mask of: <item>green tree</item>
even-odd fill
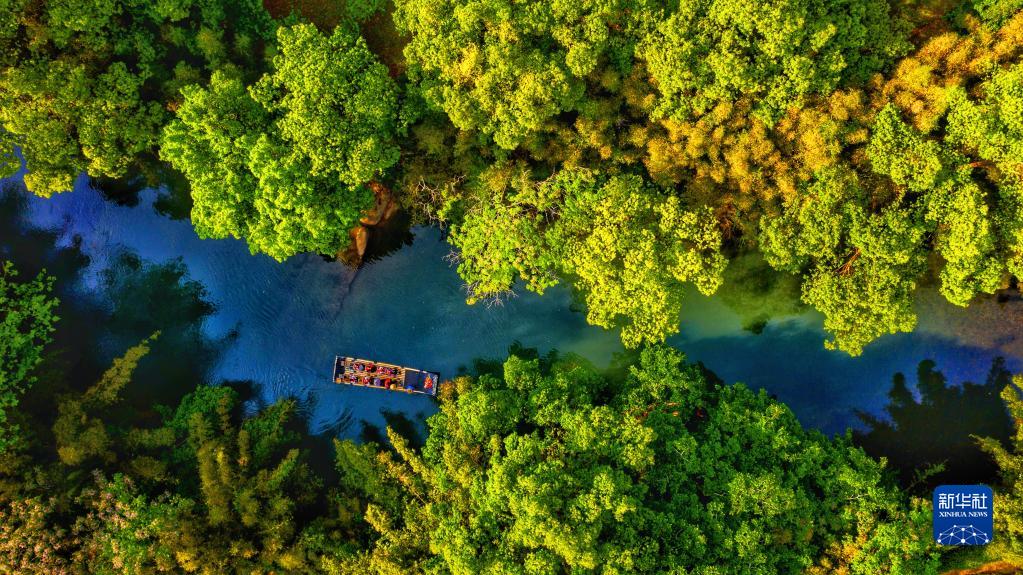
[[[484,572],[553,573],[789,573],[844,563],[850,573],[935,573],[936,567],[924,515],[905,507],[896,490],[886,483],[882,466],[849,444],[848,436],[832,440],[802,429],[788,408],[743,386],[712,383],[677,352],[658,346],[643,351],[638,362],[618,377],[602,376],[573,357],[555,361],[510,357],[501,372],[456,380],[443,396],[440,413],[429,419],[431,432],[421,454],[410,449],[398,435],[390,436],[400,457],[385,475],[403,486],[408,495],[406,507],[398,512],[371,503],[366,517],[382,534],[372,554],[362,564],[378,573],[417,572],[460,575]],[[838,547],[848,551],[841,561],[828,555]]]
[[[411,77],[418,83],[428,104],[443,110],[457,128],[485,133],[501,148],[512,149],[533,133],[540,131],[555,115],[580,109],[585,104],[586,80],[608,69],[628,70],[633,49],[646,20],[659,12],[658,3],[645,0],[615,0],[608,2],[558,0],[540,3],[524,3],[501,0],[445,0],[438,2],[397,0],[394,15],[399,30],[411,37],[404,51]]]
[[[936,250],[945,260],[941,275],[941,291],[950,302],[964,306],[979,292],[991,293],[1000,285],[1005,265],[996,255],[995,239],[984,194],[971,178],[965,159],[952,152],[944,150],[938,142],[924,139],[903,122],[894,106],[888,106],[879,114],[867,152],[875,171],[889,176],[895,184],[921,195],[925,209],[924,218],[938,234]]]
[[[288,427],[295,411],[295,401],[278,402],[249,419],[239,420],[237,393],[226,387],[201,387],[184,398],[160,427],[132,429],[123,441],[137,453],[152,454],[156,464],[138,456],[129,468],[138,481],[166,478],[165,491],[144,490],[116,477],[93,502],[99,512],[113,515],[98,517],[94,541],[103,549],[98,564],[117,566],[132,561],[140,572],[167,562],[167,569],[211,573],[283,569],[289,572],[310,572],[314,569],[305,551],[303,527],[296,516],[318,500],[322,484],[306,464],[304,452],[297,447],[298,435]]]
[[[183,92],[185,100],[163,133],[161,156],[186,175],[191,185],[194,204],[191,220],[202,237],[234,237],[245,239],[253,253],[262,252],[280,260],[307,250],[333,255],[348,243],[348,231],[373,201],[366,184],[396,162],[399,153],[393,142],[396,117],[396,86],[359,36],[340,27],[328,38],[306,23],[278,30],[279,53],[273,59],[272,71],[247,90],[240,79],[216,72],[208,88],[188,87]]]
[[[243,417],[240,395],[233,388],[201,386],[183,398],[175,408],[155,408],[162,418],[154,424],[152,413],[137,413],[121,404],[121,394],[150,348],[151,337],[117,359],[97,384],[80,393],[60,397],[53,429],[57,459],[45,453],[51,445],[34,445],[42,457],[19,470],[0,467],[0,516],[3,520],[0,567],[26,573],[107,573],[111,574],[268,572],[321,573],[321,561],[339,561],[353,553],[365,531],[359,487],[352,477],[328,492],[321,477],[312,472],[295,421],[296,401],[282,400],[248,417]],[[7,484],[10,474],[18,479]]]
[[[51,340],[51,336],[58,318],[55,313],[59,300],[52,295],[53,278],[43,272],[31,281],[25,282],[16,281],[18,273],[11,262],[0,260],[0,454],[18,441],[18,429],[11,420],[11,414],[18,405],[20,396],[35,382],[34,371],[42,360],[43,349]]]
[[[396,87],[385,68],[367,48],[363,39],[356,34],[339,29],[326,37],[309,24],[279,28],[277,36],[279,51],[273,58],[272,72],[264,76],[251,90],[252,97],[275,117],[275,126],[281,139],[309,160],[313,175],[333,175],[343,183],[353,187],[363,184],[394,164],[398,158],[398,149],[393,140],[396,120]]]
[[[1018,278],[1023,276],[1023,184],[1023,116],[1023,63],[996,71],[981,87],[984,96],[978,101],[971,100],[964,89],[952,90],[948,96],[949,102],[946,139],[949,144],[956,146],[978,159],[975,163],[990,172],[997,194],[994,198],[977,193],[982,203],[995,205],[992,218],[998,242],[1006,254],[1008,271]],[[963,241],[961,245],[969,247],[973,242]]]
[[[599,185],[594,182],[574,181],[568,176],[564,186],[567,193],[563,214],[549,234],[548,243],[557,247],[564,274],[572,278],[574,287],[582,293],[587,305],[587,318],[590,323],[608,328],[620,327],[623,344],[630,348],[645,342],[658,342],[677,332],[683,297],[683,284],[693,283],[702,294],[709,295],[718,288],[727,261],[721,253],[721,235],[711,210],[688,210],[676,196],[660,196],[637,176],[614,177]]]
[[[540,292],[557,282],[559,277],[568,278],[586,303],[588,322],[608,328],[621,328],[622,341],[631,348],[645,342],[656,342],[677,331],[682,304],[682,285],[690,282],[707,295],[719,287],[726,260],[720,251],[722,239],[711,211],[687,209],[676,196],[666,196],[636,176],[601,177],[588,170],[566,170],[536,185],[525,181],[516,194],[498,203],[482,204],[467,211],[459,224],[452,226],[451,243],[460,250],[459,272],[470,287],[470,301],[499,296],[521,277],[530,289]]]
[[[120,0],[91,0],[80,2],[49,0],[41,2],[5,2],[0,11],[6,27],[0,35],[0,123],[5,131],[3,154],[9,155],[14,146],[20,147],[28,172],[24,180],[31,191],[44,196],[70,189],[75,177],[83,171],[93,176],[122,177],[140,158],[154,154],[160,128],[169,118],[168,105],[177,99],[177,87],[202,79],[204,66],[211,69],[236,64],[251,65],[271,27],[269,18],[258,0],[211,2],[196,0],[149,3]]]
[[[925,269],[925,253],[921,248],[925,228],[912,213],[892,207],[872,215],[867,209],[868,197],[855,173],[847,169],[835,168],[823,171],[788,204],[780,217],[763,221],[761,245],[769,263],[777,269],[793,272],[807,270],[802,289],[802,300],[825,315],[824,327],[835,338],[825,344],[857,356],[866,344],[884,334],[911,331],[917,322],[911,302],[917,279]]]
[[[980,16],[985,23],[994,26],[999,26],[1016,14],[1023,10],[1023,3],[1019,0],[975,0],[970,3],[972,7]]]
[[[998,438],[985,437],[979,440],[981,446],[994,460],[1000,470],[1002,483],[996,491],[994,506],[996,527],[1009,557],[1018,562],[1023,562],[1023,478],[1023,419],[1023,376],[1015,376],[1011,385],[1005,386],[1000,395],[1007,405],[1011,416],[1015,424],[1015,433],[1011,439],[1009,450]]]
[[[905,26],[893,16],[886,0],[795,0],[755,5],[735,0],[702,0],[684,4],[657,24],[656,29],[644,41],[637,54],[646,60],[652,79],[663,97],[658,109],[659,114],[684,118],[692,114],[703,114],[719,104],[726,104],[747,96],[756,102],[755,114],[769,124],[781,117],[789,106],[800,105],[804,97],[813,94],[828,94],[844,83],[861,83],[909,50]]]

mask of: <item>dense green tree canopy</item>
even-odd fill
[[[416,572],[461,575],[493,572],[533,574],[582,573],[793,573],[815,569],[847,568],[852,573],[928,573],[936,567],[928,557],[927,516],[900,509],[896,492],[882,481],[882,467],[842,437],[834,440],[803,430],[787,408],[741,385],[727,386],[710,382],[695,366],[683,364],[682,355],[664,348],[650,348],[620,377],[604,378],[572,357],[555,361],[510,357],[500,372],[458,380],[429,424],[431,432],[421,455],[396,442],[403,463],[390,473],[410,494],[407,505],[397,514],[382,503],[370,506],[367,516],[383,536],[365,565],[379,573]],[[840,547],[847,552],[843,561],[829,555]]]
[[[665,196],[636,175],[604,178],[586,170],[563,171],[538,184],[524,182],[514,195],[470,209],[459,224],[452,227],[451,241],[460,251],[459,272],[471,287],[470,300],[499,296],[521,278],[530,289],[541,292],[562,277],[569,277],[587,305],[588,322],[608,328],[621,328],[623,341],[632,348],[643,342],[658,341],[676,332],[682,301],[682,285],[692,282],[702,293],[711,294],[719,286],[726,261],[720,252],[721,238],[710,210],[688,210],[674,196]]]
[[[272,60],[272,72],[262,77],[251,90],[252,97],[275,117],[275,125],[281,139],[310,161],[312,175],[332,175],[343,183],[353,187],[365,183],[396,162],[399,150],[392,140],[396,121],[396,87],[384,67],[368,49],[359,35],[339,29],[329,36],[319,33],[311,24],[279,28],[277,35],[279,53]]]
[[[909,49],[903,24],[893,16],[886,0],[800,0],[753,4],[739,0],[701,0],[680,3],[677,10],[658,24],[656,30],[644,42],[640,52],[663,99],[658,109],[660,114],[681,116],[704,113],[715,105],[746,97],[756,99],[756,114],[770,124],[781,117],[789,106],[800,104],[802,97],[812,94],[828,94],[842,83],[863,82],[873,73],[881,70]]]
[[[446,0],[438,2],[396,1],[395,20],[400,30],[412,37],[404,54],[428,102],[444,110],[454,125],[461,129],[479,131],[492,137],[499,147],[512,149],[558,114],[577,110],[585,102],[586,80],[608,66],[627,67],[643,21],[658,15],[657,2],[642,0],[521,2],[504,0]]]
[[[334,255],[352,242],[354,226],[374,200],[393,193],[423,221],[448,225],[471,300],[497,298],[520,280],[536,292],[562,281],[572,285],[593,324],[618,329],[629,346],[674,334],[686,283],[711,294],[724,280],[725,259],[764,257],[773,269],[799,278],[802,302],[824,313],[829,346],[855,354],[880,336],[914,329],[914,293],[934,283],[951,303],[960,305],[1015,284],[1023,272],[1023,133],[1020,121],[1023,50],[1023,17],[1018,0],[906,5],[879,0],[791,0],[756,6],[730,0],[675,3],[644,0],[525,2],[498,0],[397,0],[388,14],[379,0],[320,4],[314,1],[268,3],[281,20],[273,21],[257,0],[38,2],[13,0],[0,5],[0,173],[14,173],[24,156],[28,186],[44,196],[68,188],[78,173],[121,178],[156,150],[191,183],[194,224],[201,237],[234,237],[279,260],[307,250]],[[301,24],[303,11],[321,25]]]
[[[183,90],[185,100],[163,134],[161,156],[186,175],[191,185],[193,202],[192,221],[203,237],[237,237],[247,241],[253,253],[263,252],[279,260],[309,250],[332,255],[348,244],[348,231],[373,201],[366,183],[396,162],[398,152],[391,140],[396,120],[396,90],[385,69],[367,49],[362,39],[339,27],[329,38],[309,24],[278,29],[279,52],[273,59],[273,70],[247,89],[239,78],[216,72],[208,88],[192,86]]]
[[[925,254],[920,248],[924,233],[924,227],[896,209],[889,209],[879,214],[869,214],[865,205],[867,198],[854,172],[846,170],[825,170],[788,206],[781,217],[765,221],[762,238],[764,250],[769,262],[779,269],[796,272],[809,267],[809,272],[803,284],[803,300],[825,314],[825,328],[836,338],[827,344],[857,355],[864,345],[883,334],[912,330],[916,321],[912,306],[912,296],[916,278],[924,271]]]
[[[708,294],[720,284],[723,265],[708,255],[717,252],[745,258],[760,249],[773,269],[800,277],[802,301],[824,313],[829,346],[855,354],[880,336],[914,329],[916,290],[937,278],[941,292],[957,306],[1010,285],[1020,269],[1023,212],[1015,120],[1023,15],[1007,16],[996,31],[968,15],[955,30],[935,12],[909,10],[882,2],[793,2],[753,8],[737,2],[700,2],[683,6],[607,5],[608,14],[621,14],[613,24],[587,27],[587,36],[565,31],[583,20],[559,19],[586,13],[587,4],[573,12],[551,5],[534,9],[515,3],[425,2],[399,1],[395,19],[411,37],[405,52],[412,82],[433,110],[420,116],[401,172],[406,202],[429,221],[447,222],[471,301],[499,296],[521,279],[534,291],[567,280],[586,303],[590,323],[622,329],[625,342],[656,341],[675,331],[682,285],[691,281]],[[674,204],[687,216],[675,218],[691,272],[675,274],[657,249],[643,256],[643,245],[666,245],[665,223],[652,215]],[[592,173],[614,209],[573,201],[590,195],[557,191],[564,174]],[[515,86],[545,76],[541,100],[518,99],[533,93]],[[569,55],[575,46],[596,57],[577,61]],[[627,262],[630,257],[651,262],[648,268]],[[904,16],[918,28],[910,37]]]
[[[215,2],[196,0],[151,3],[119,0],[71,2],[64,0],[33,2],[16,0],[0,5],[0,16],[5,26],[0,35],[0,124],[6,132],[3,141],[5,155],[14,146],[20,147],[28,170],[25,181],[30,190],[44,196],[69,190],[75,177],[82,171],[94,176],[125,177],[129,167],[143,155],[155,153],[160,128],[168,120],[167,102],[176,101],[179,86],[202,79],[207,70],[236,64],[251,65],[258,60],[261,42],[270,29],[270,21],[258,0]]]
[[[804,274],[803,300],[825,314],[825,328],[834,335],[833,346],[854,354],[883,334],[912,330],[916,322],[912,301],[917,287],[932,271],[938,278],[940,292],[952,303],[965,307],[977,294],[989,294],[1009,284],[1009,277],[1018,273],[1020,225],[1019,164],[1010,154],[1017,139],[1011,118],[1022,105],[1014,99],[1015,68],[1000,69],[976,91],[986,100],[978,102],[961,87],[946,88],[945,110],[937,118],[947,117],[947,123],[902,112],[898,103],[886,103],[872,119],[868,137],[851,162],[838,159],[806,180],[784,203],[780,216],[762,220],[759,243],[774,268]],[[991,107],[988,121],[981,110]],[[918,113],[925,108],[913,105]]]

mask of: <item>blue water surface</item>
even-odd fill
[[[100,289],[99,273],[116,253],[127,249],[154,263],[181,258],[192,277],[205,285],[218,310],[203,327],[212,338],[237,330],[237,335],[216,365],[212,379],[253,380],[265,401],[291,395],[308,400],[312,430],[341,427],[344,435],[357,435],[359,420],[382,426],[384,411],[399,411],[419,421],[437,409],[429,398],[331,384],[329,377],[334,354],[363,356],[453,374],[479,357],[501,357],[516,340],[526,346],[579,354],[604,367],[621,347],[616,333],[587,325],[583,314],[572,310],[569,290],[558,286],[541,296],[521,290],[501,306],[466,305],[462,283],[445,257],[451,250],[435,228],[416,228],[413,244],[355,270],[314,255],[300,255],[281,264],[263,255],[251,255],[241,240],[200,240],[187,220],[173,220],[154,211],[155,190],[143,191],[136,206],[121,206],[104,199],[83,176],[72,191],[45,200],[29,194],[24,224],[59,231],[62,243],[78,236],[90,263],[77,288],[84,293]],[[913,373],[920,359],[934,359],[951,382],[982,381],[994,357],[1007,356],[1010,370],[1023,369],[1019,302],[1000,305],[989,299],[962,310],[946,304],[935,294],[923,294],[920,326],[914,333],[882,337],[857,358],[824,349],[820,315],[813,313],[772,320],[759,336],[743,330],[740,318],[719,300],[693,292],[681,320],[681,332],[669,342],[725,379],[767,390],[789,405],[803,423],[833,434],[857,423],[854,410],[881,411],[894,372]]]

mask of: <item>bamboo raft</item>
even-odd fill
[[[440,380],[439,373],[358,358],[336,355],[335,359],[332,379],[334,383],[435,396]]]

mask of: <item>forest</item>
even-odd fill
[[[727,261],[755,250],[773,270],[798,277],[802,301],[824,314],[829,346],[854,354],[883,334],[911,331],[915,325],[914,295],[920,285],[936,285],[949,302],[965,307],[974,297],[1014,285],[1023,265],[1023,119],[1023,20],[1017,0],[972,3],[784,0],[756,6],[721,0],[674,6],[652,2],[553,2],[360,0],[326,10],[314,3],[305,10],[321,20],[318,28],[294,9],[274,19],[258,1],[84,2],[10,0],[2,9],[0,101],[7,174],[24,162],[29,191],[45,196],[68,191],[78,173],[114,178],[165,163],[185,176],[191,189],[191,221],[202,238],[243,238],[252,250],[282,260],[301,252],[340,253],[354,240],[351,232],[382,195],[393,196],[420,221],[444,225],[471,302],[502,299],[518,283],[538,293],[559,282],[570,282],[593,325],[618,329],[626,346],[655,343],[676,332],[684,284],[708,294],[723,288]]]
[[[68,321],[123,322],[132,311],[118,308],[99,316],[54,298],[55,277],[42,273],[31,278],[7,264],[1,276],[3,416],[0,434],[0,569],[7,573],[44,574],[267,573],[388,574],[560,573],[937,574],[951,566],[1023,560],[1023,382],[996,363],[986,383],[950,386],[931,362],[921,362],[917,376],[922,399],[907,395],[905,377],[895,375],[885,421],[864,415],[869,430],[830,437],[803,427],[785,404],[739,383],[727,384],[674,349],[658,344],[619,358],[605,371],[579,357],[512,346],[506,359],[482,361],[441,388],[439,412],[429,418],[427,437],[389,427],[385,437],[356,442],[309,434],[293,398],[249,409],[251,393],[242,382],[194,383],[170,405],[154,404],[141,385],[161,337],[182,337],[183,325],[155,332],[125,349],[110,365],[87,368],[52,345],[69,336],[56,312],[62,309]],[[999,539],[980,554],[936,547],[930,537],[929,488],[939,482],[997,480]],[[207,313],[201,288],[173,268],[143,268],[143,278],[171,279],[162,301],[193,318]],[[964,423],[943,450],[929,441],[944,410],[973,406],[978,421]],[[155,282],[142,278],[128,288],[126,303],[150,288]],[[122,290],[128,272],[110,270],[106,282]],[[89,358],[94,344],[75,339]],[[150,325],[127,321],[136,332]],[[179,386],[188,375],[174,373]]]
[[[441,228],[468,305],[498,305],[520,293],[567,288],[587,323],[615,332],[626,349],[605,370],[577,355],[513,346],[505,359],[483,359],[444,385],[424,438],[393,428],[357,443],[310,433],[295,399],[255,407],[242,382],[209,381],[153,351],[168,338],[195,336],[180,318],[212,314],[201,288],[176,267],[154,268],[127,255],[100,280],[109,288],[142,294],[132,274],[154,274],[187,297],[115,338],[116,360],[99,366],[99,345],[74,340],[82,324],[121,321],[132,309],[86,317],[54,290],[74,275],[40,262],[0,261],[0,572],[63,574],[247,573],[410,574],[934,574],[986,564],[1023,569],[1023,380],[996,361],[985,384],[949,382],[935,363],[921,362],[911,392],[902,373],[893,375],[885,416],[860,413],[864,428],[832,436],[803,426],[788,407],[766,392],[722,379],[668,344],[694,290],[752,310],[781,290],[822,316],[825,348],[855,357],[884,337],[917,329],[920,292],[933,289],[952,307],[1017,293],[1023,273],[1023,0],[687,0],[264,0],[0,0],[0,177],[22,176],[27,191],[47,199],[71,192],[78,178],[180,185],[194,232],[204,239],[234,238],[279,263],[307,253],[358,263],[370,235],[400,211],[414,225]],[[979,550],[942,549],[931,539],[931,487],[954,481],[993,484],[996,494],[996,542]],[[943,454],[928,449],[929,421],[968,401],[987,414],[952,430],[959,440]],[[147,403],[139,371],[176,377],[176,394]],[[197,356],[218,344],[197,339]]]

